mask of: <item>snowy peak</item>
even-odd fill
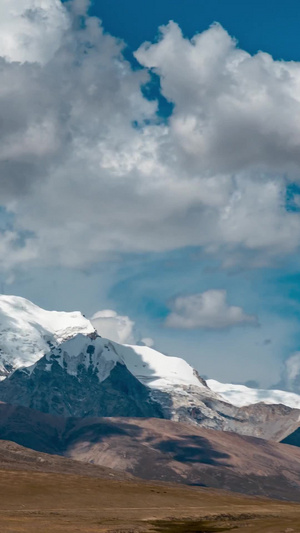
[[[64,342],[57,346],[52,346],[51,351],[46,354],[46,370],[51,370],[54,360],[69,374],[74,376],[78,375],[78,371],[82,366],[97,373],[100,382],[104,381],[117,363],[125,365],[131,374],[137,378],[141,383],[153,389],[168,390],[178,387],[195,387],[208,390],[190,365],[182,359],[175,357],[170,357],[148,347],[142,346],[122,345],[98,336],[88,336],[79,334],[69,340]],[[37,365],[33,365],[26,370],[31,373]]]
[[[0,378],[4,378],[17,368],[32,366],[45,355],[49,356],[48,367],[55,358],[71,375],[76,375],[78,365],[93,366],[97,370],[100,382],[107,377],[110,369],[118,362],[125,364],[129,371],[143,384],[154,389],[164,390],[181,387],[194,387],[207,389],[193,368],[184,360],[180,358],[167,356],[146,346],[137,346],[121,345],[111,341],[97,337],[93,340],[88,336],[95,333],[93,326],[80,312],[68,312],[47,311],[21,297],[0,295]]]
[[[117,363],[125,365],[118,355],[113,344],[108,340],[93,336],[86,336],[82,334],[78,334],[73,338],[61,344],[57,347],[52,347],[50,352],[45,355],[45,370],[50,372],[54,363],[59,364],[62,369],[66,371],[69,375],[78,377],[83,368],[84,369],[97,375],[99,382],[102,382],[109,377],[111,372]],[[26,373],[31,374],[39,364],[39,360],[37,363],[24,369]]]
[[[0,295],[0,379],[10,374],[13,370],[22,366],[27,366],[35,362],[50,350],[49,343],[55,346],[68,339],[80,333],[87,335],[93,333],[94,329],[90,322],[79,312],[67,312],[47,311],[37,306],[24,298],[14,296]]]

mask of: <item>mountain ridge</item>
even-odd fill
[[[66,416],[103,416],[158,417],[203,427],[280,441],[299,427],[300,410],[281,405],[269,405],[261,403],[240,407],[235,405],[217,391],[213,391],[199,375],[184,359],[164,355],[146,346],[122,345],[100,336],[86,318],[79,313],[59,313],[43,310],[21,298],[2,296],[0,300],[0,316],[4,314],[4,328],[0,321],[0,355],[9,351],[11,345],[13,365],[16,365],[16,347],[23,346],[23,366],[14,369],[0,381],[0,401],[38,409],[44,412]],[[24,335],[23,324],[29,342],[33,327],[33,341],[40,340],[36,343],[22,345]],[[7,331],[9,312],[11,329]],[[27,355],[26,346],[32,347]]]

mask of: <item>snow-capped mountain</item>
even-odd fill
[[[300,395],[290,392],[278,390],[267,390],[250,388],[246,386],[237,384],[224,384],[212,379],[210,379],[206,381],[210,389],[214,391],[222,397],[226,401],[238,407],[242,407],[260,403],[275,405],[281,404],[294,409],[300,409]]]
[[[87,336],[80,333],[71,339],[51,348],[45,355],[32,365],[21,368],[14,372],[0,384],[0,397],[2,401],[18,404],[57,414],[76,416],[160,416],[168,418],[180,419],[179,412],[183,410],[183,405],[193,410],[197,403],[201,402],[202,419],[204,411],[208,413],[208,418],[215,419],[215,413],[203,404],[199,397],[217,400],[218,396],[207,388],[205,384],[189,364],[181,358],[169,357],[147,347],[122,345],[100,337],[93,333]],[[129,407],[128,401],[133,399],[136,404]]]
[[[187,362],[179,358],[169,357],[147,347],[125,346],[100,337],[93,333],[87,336],[80,334],[58,346],[54,346],[45,355],[32,365],[18,369],[0,383],[0,401],[32,408],[48,413],[77,417],[96,416],[155,417],[179,421],[212,429],[225,430],[247,435],[280,440],[299,426],[299,411],[283,406],[272,406],[262,405],[240,408],[233,406],[208,387]]]
[[[0,349],[3,379],[0,383],[0,401],[29,407],[54,414],[83,417],[90,416],[160,417],[214,429],[232,431],[243,434],[277,440],[281,440],[299,426],[299,410],[283,405],[273,405],[244,401],[242,406],[243,388],[240,388],[239,406],[214,385],[209,386],[184,359],[166,356],[146,346],[122,345],[100,337],[89,321],[79,313],[60,313],[43,310],[24,299],[10,296],[1,296],[0,301]]]
[[[167,356],[146,346],[121,345],[92,333],[89,337],[80,333],[71,339],[52,348],[45,356],[46,365],[45,369],[50,371],[54,360],[71,375],[77,376],[78,366],[84,366],[86,370],[93,367],[100,382],[105,381],[117,363],[124,365],[141,383],[153,389],[167,390],[174,387],[193,386],[208,390],[204,381],[199,377],[194,369],[184,360],[180,358]],[[36,367],[37,363],[25,369],[30,375]]]
[[[37,306],[31,302],[23,298],[14,296],[0,295],[0,379],[8,375],[17,368],[34,363],[50,350],[49,343],[53,345],[57,345],[79,333],[88,334],[92,333],[94,329],[90,322],[79,312],[68,312],[47,311]]]
[[[90,416],[163,417],[160,405],[151,397],[150,390],[132,375],[117,353],[112,343],[108,340],[97,337],[93,333],[88,336],[80,334],[56,347],[54,347],[35,363],[30,366],[18,369],[0,383],[0,400],[9,403],[33,408],[43,412],[68,416],[86,417]]]

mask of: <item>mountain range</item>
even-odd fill
[[[96,332],[90,321],[78,312],[66,313],[44,310],[25,299],[13,296],[0,296],[0,370],[3,376],[0,385],[0,401],[32,408],[47,413],[71,417],[104,416],[147,417],[163,418],[209,428],[280,441],[298,428],[300,411],[296,408],[300,406],[300,396],[282,391],[277,392],[275,401],[273,391],[257,392],[240,386],[239,391],[232,394],[233,385],[223,385],[211,380],[207,384],[200,376],[184,359],[164,355],[146,346],[135,346],[121,345],[101,337],[101,332]]]
[[[0,438],[42,452],[69,457],[80,461],[109,467],[142,478],[226,488],[247,493],[300,500],[300,453],[298,449],[300,425],[300,395],[283,391],[262,391],[248,388],[242,385],[223,384],[213,380],[206,381],[182,358],[167,356],[146,346],[123,345],[101,337],[101,331],[96,331],[90,321],[79,312],[68,313],[44,310],[23,298],[3,295],[0,301]]]

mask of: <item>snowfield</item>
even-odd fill
[[[144,384],[155,389],[168,389],[177,386],[196,386],[205,389],[205,387],[198,378],[194,369],[183,359],[176,357],[167,356],[149,347],[145,346],[117,345],[114,343],[122,359],[132,374]]]
[[[273,404],[282,404],[295,409],[300,409],[300,395],[286,391],[274,390],[253,389],[243,385],[229,384],[224,384],[209,378],[207,382],[210,389],[219,394],[225,400],[238,407],[241,407],[258,403]]]

